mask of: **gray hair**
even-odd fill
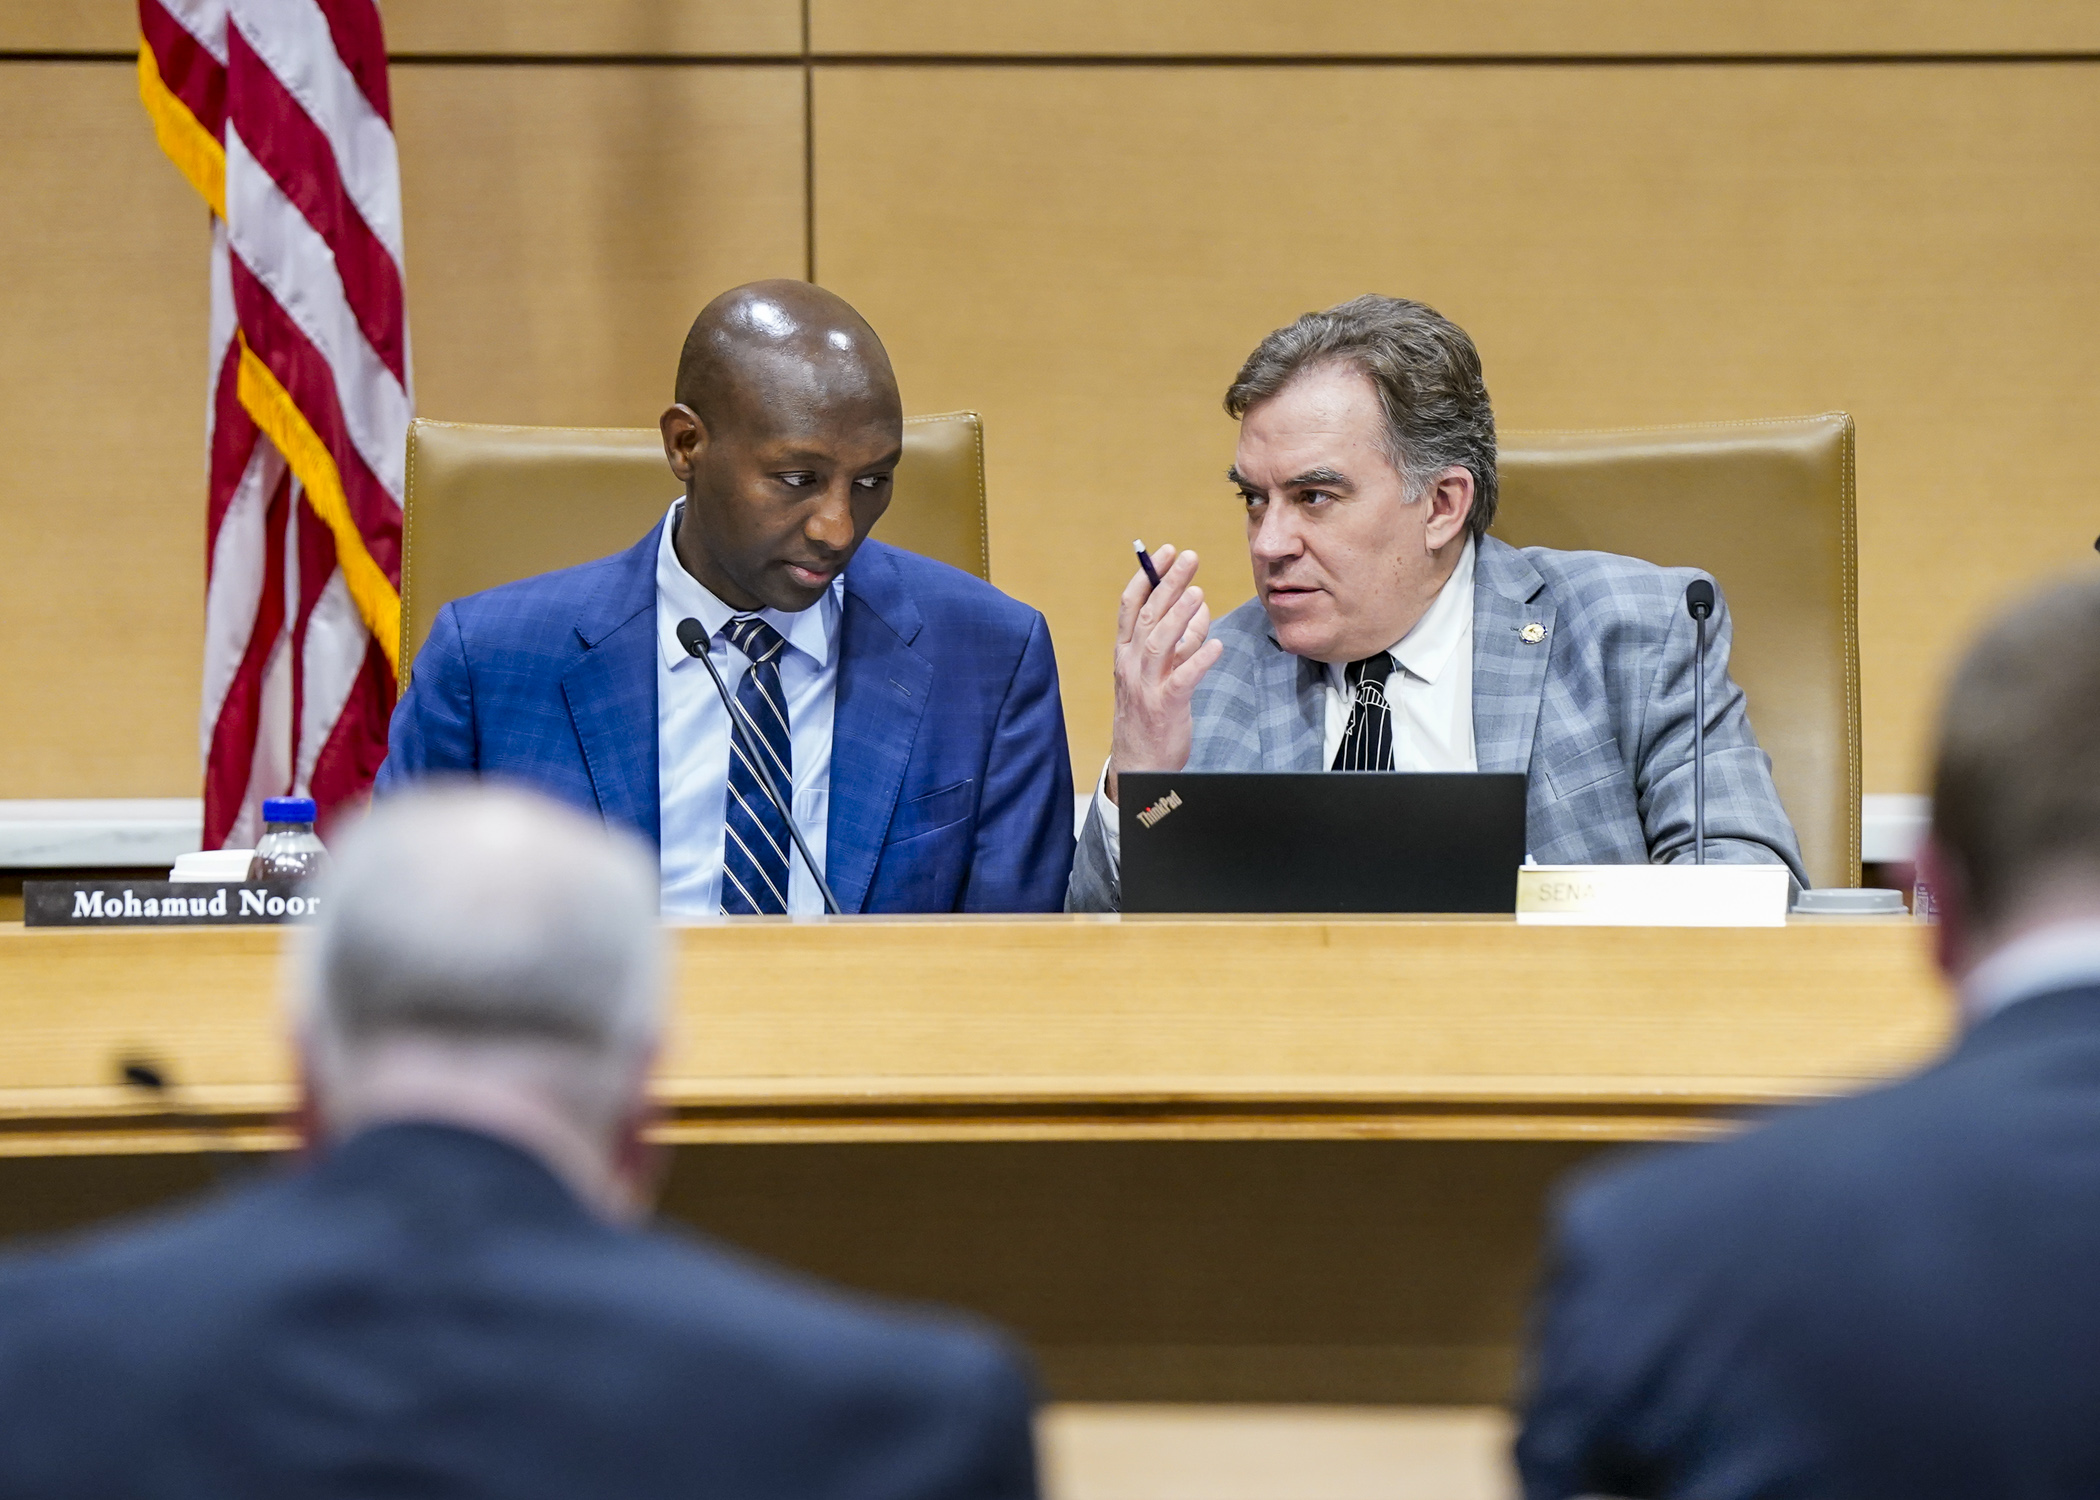
[[[460,1055],[530,1050],[563,1055],[564,1094],[582,1111],[597,1115],[618,1105],[607,1093],[629,1087],[660,1033],[663,956],[656,862],[634,836],[608,831],[598,820],[525,792],[459,782],[386,798],[340,841],[331,870],[318,885],[319,917],[296,955],[295,994],[303,1036],[329,1071],[355,1067],[359,1054],[382,1042],[410,1038],[443,1043]]]
[[[1385,452],[1402,476],[1409,502],[1420,499],[1437,473],[1452,465],[1466,469],[1473,475],[1475,497],[1467,528],[1477,540],[1493,523],[1498,497],[1495,424],[1477,350],[1465,331],[1422,303],[1369,293],[1321,312],[1309,313],[1266,336],[1248,358],[1225,396],[1225,409],[1236,420],[1309,368],[1339,362],[1363,372],[1376,390],[1386,419]]]

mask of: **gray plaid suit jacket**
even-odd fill
[[[1605,553],[1523,549],[1483,536],[1475,568],[1473,715],[1478,769],[1528,774],[1527,837],[1530,855],[1540,863],[1668,863],[1692,858],[1695,627],[1684,607],[1684,588],[1702,573]],[[1256,598],[1219,620],[1213,630],[1226,649],[1196,691],[1190,769],[1208,771],[1321,770],[1324,712],[1320,664],[1282,651]],[[1744,694],[1727,673],[1732,624],[1723,600],[1710,624],[1707,679],[1707,851],[1710,862],[1784,863],[1806,885],[1798,844],[1746,715]],[[1096,806],[1082,832],[1067,895],[1068,911],[1111,911],[1120,908],[1119,880]],[[1544,627],[1544,640],[1527,645],[1520,633],[1531,623]]]

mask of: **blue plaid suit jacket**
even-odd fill
[[[1073,851],[1071,779],[1055,658],[1042,614],[957,569],[868,539],[847,568],[834,728],[826,874],[846,912],[1055,911],[1062,905]],[[389,753],[375,783],[380,794],[427,775],[465,772],[521,782],[660,841],[654,612],[657,527],[626,552],[461,599],[441,608],[390,725]]]
[[[1528,774],[1528,852],[1540,863],[1667,863],[1692,858],[1695,628],[1683,605],[1685,587],[1702,573],[1605,553],[1520,549],[1483,536],[1475,560],[1473,715],[1478,769]],[[1322,768],[1324,712],[1320,664],[1282,651],[1257,598],[1232,611],[1213,628],[1226,650],[1196,691],[1190,769],[1210,771],[1314,771]],[[1732,625],[1723,600],[1709,624],[1706,743],[1708,859],[1726,863],[1783,863],[1806,885],[1798,844],[1748,720],[1743,692],[1727,674]],[[1121,892],[1097,810],[1082,831],[1066,906],[1075,911],[1116,910]],[[1536,645],[1521,638],[1531,623],[1546,632]]]

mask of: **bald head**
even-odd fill
[[[674,397],[712,427],[719,422],[762,418],[797,400],[873,400],[895,406],[901,424],[901,405],[887,353],[873,329],[850,304],[831,292],[807,282],[777,279],[746,284],[721,294],[703,309],[691,326],[681,351]]]
[[[687,492],[674,544],[681,564],[723,602],[740,611],[805,609],[823,597],[889,503],[892,472],[901,454],[903,420],[898,387],[884,347],[868,323],[845,300],[808,282],[771,280],[738,287],[714,299],[694,321],[681,351],[674,404],[661,418],[667,460]]]

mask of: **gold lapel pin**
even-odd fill
[[[1520,641],[1528,645],[1537,645],[1545,639],[1547,632],[1542,623],[1533,622],[1526,625],[1518,632]]]

